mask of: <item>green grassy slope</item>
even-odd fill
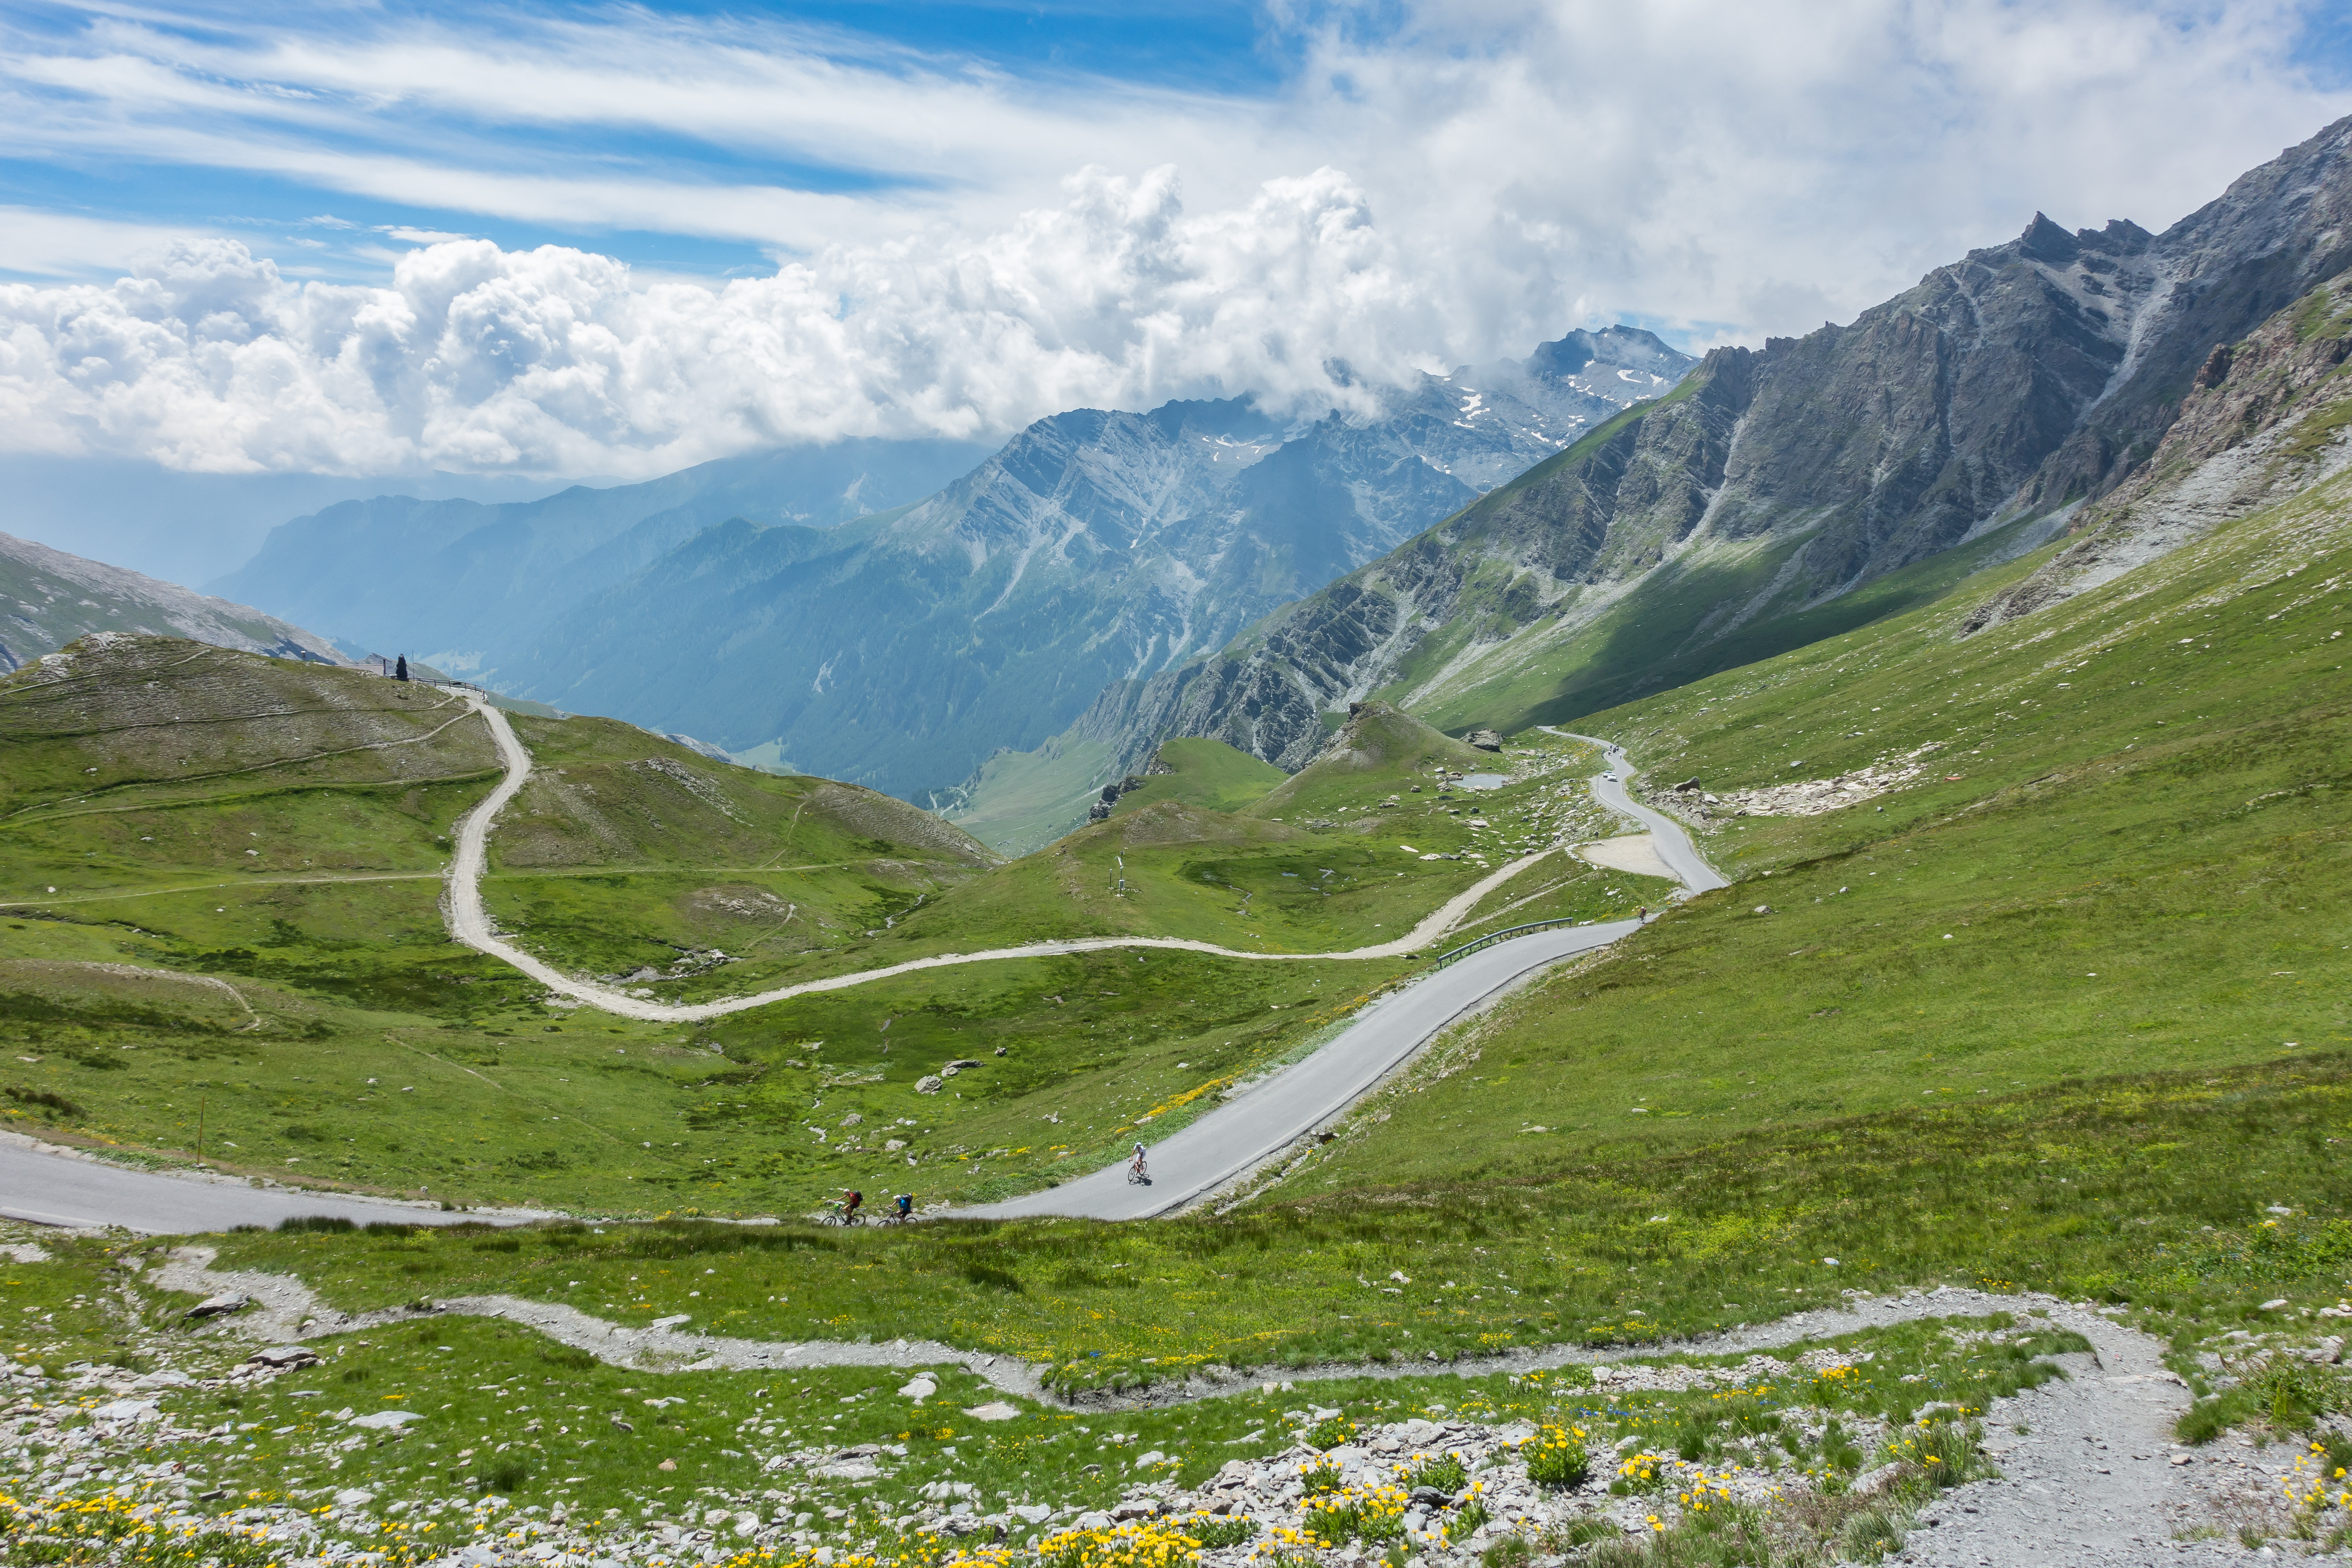
[[[1475,680],[1443,683],[1415,706],[1433,722],[1452,729],[1488,723],[1508,731],[1537,723],[1570,724],[1601,710],[1759,661],[1919,608],[1963,590],[1975,599],[2046,559],[2046,550],[2011,565],[2043,526],[2039,520],[2021,520],[1967,545],[1946,552],[1811,608],[1767,593],[1794,543],[1759,550],[1715,549],[1693,560],[1668,563],[1599,617],[1563,638],[1531,637],[1528,647],[1488,657]],[[1451,652],[1434,638],[1417,650],[1403,674],[1383,691],[1392,701],[1419,688],[1444,667]],[[1751,618],[1727,633],[1716,626],[1725,602],[1760,597],[1765,601]]]
[[[1762,1127],[1980,1098],[2105,1074],[2257,1067],[2352,1044],[2342,996],[2352,970],[2346,784],[2352,772],[2352,688],[2344,679],[2346,485],[2341,479],[2099,591],[1961,642],[1963,604],[1926,611],[1588,721],[1644,759],[1654,779],[1697,774],[1716,792],[1842,773],[1927,750],[1920,781],[1869,803],[1816,816],[1724,818],[1703,842],[1720,865],[1752,880],[1681,909],[1622,952],[1545,987],[1480,1033],[1478,1068],[1413,1088],[1414,1114],[1393,1117],[1312,1178],[1326,1190],[1395,1182],[1518,1179],[1566,1158],[1698,1146]],[[1543,1124],[1544,1135],[1465,1148],[1463,1127]]]
[[[0,1032],[19,1058],[0,1079],[0,1111],[58,1135],[297,1180],[611,1212],[803,1209],[844,1182],[965,1198],[1028,1189],[1109,1153],[1146,1117],[1162,1131],[1337,1026],[1409,961],[1258,965],[1185,954],[1100,953],[925,973],[731,1016],[705,1029],[639,1025],[560,1005],[499,963],[450,944],[437,909],[451,827],[499,776],[485,726],[433,689],[152,640],[79,652],[70,679],[24,677],[0,689],[12,792],[0,851],[16,889],[0,969]],[[1333,816],[1319,829],[1166,801],[1145,805],[1024,863],[999,867],[954,829],[870,791],[730,767],[608,721],[519,719],[536,772],[493,833],[485,900],[506,930],[555,962],[664,998],[719,994],[935,952],[1106,931],[1189,934],[1274,951],[1315,952],[1387,941],[1538,833],[1602,830],[1544,773],[1473,804],[1427,789],[1411,811],[1381,811],[1394,771],[1334,764],[1317,797]],[[1555,856],[1478,911],[1610,912],[1629,880]],[[1248,794],[1247,772],[1208,761],[1212,798]],[[979,1060],[935,1095],[916,1081],[958,1060]],[[1567,747],[1528,758],[1567,767]]]
[[[1166,799],[1213,811],[1242,811],[1283,784],[1287,776],[1278,769],[1218,741],[1181,738],[1162,743],[1156,754],[1155,764],[1169,771],[1149,773],[1139,788],[1123,792],[1113,806],[1113,815],[1121,815]]]
[[[2105,589],[1961,642],[1967,604],[1940,605],[1601,717],[1663,779],[1695,771],[1718,795],[1941,745],[1909,786],[1815,817],[1723,817],[1706,842],[1743,883],[1680,907],[1615,953],[1555,977],[1446,1041],[1250,1209],[1138,1228],[1047,1222],[842,1237],[865,1270],[796,1269],[786,1303],[735,1293],[708,1307],[747,1333],[894,1332],[918,1320],[965,1342],[1041,1358],[1071,1384],[1154,1377],[1202,1360],[1277,1365],[1340,1355],[1449,1353],[1554,1338],[1628,1341],[1774,1315],[1841,1291],[1949,1280],[2102,1295],[2151,1310],[2187,1344],[2264,1316],[2260,1302],[2328,1303],[2345,1289],[2342,1219],[2352,1188],[2335,1141],[2352,1134],[2352,1021],[2345,1016],[2347,724],[2342,677],[2347,499],[2339,485],[2236,525]],[[527,1288],[516,1264],[453,1257],[451,1286]],[[361,1264],[337,1291],[355,1305],[404,1283]],[[287,1242],[260,1237],[238,1255],[292,1265]]]
[[[991,864],[994,857],[963,834],[893,798],[826,780],[766,774],[701,759],[631,727],[604,721],[517,720],[516,734],[532,752],[535,773],[494,830],[484,900],[502,928],[552,963],[612,980],[637,974],[666,996],[690,976],[709,975],[700,990],[756,991],[849,952],[869,934],[887,930],[901,914]]]

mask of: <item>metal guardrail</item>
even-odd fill
[[[1571,919],[1556,919],[1527,923],[1495,931],[1439,955],[1433,963],[1433,968],[1441,968],[1449,963],[1507,939],[1538,931],[1582,923]]]

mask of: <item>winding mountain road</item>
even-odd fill
[[[1591,787],[1596,799],[1608,807],[1636,819],[1648,828],[1660,858],[1691,893],[1702,892],[1727,887],[1730,883],[1705,860],[1691,841],[1683,824],[1634,800],[1626,786],[1639,773],[1632,767],[1623,750],[1613,742],[1540,725],[1543,731],[1601,747],[1608,770],[1617,775],[1616,780],[1596,775]]]
[[[1107,1219],[1143,1218],[1172,1211],[1236,1180],[1283,1154],[1343,1112],[1449,1026],[1546,966],[1611,943],[1640,928],[1638,920],[1535,931],[1468,955],[1367,1007],[1343,1033],[1321,1049],[1170,1136],[1148,1152],[1149,1183],[1133,1183],[1123,1161],[1051,1189],[968,1212],[978,1218],[1049,1215]],[[1633,801],[1624,784],[1637,774],[1614,743],[1547,728],[1547,731],[1599,745],[1616,781],[1597,774],[1591,783],[1596,800],[1649,827],[1661,859],[1691,893],[1729,886],[1697,851],[1679,823]],[[1479,885],[1481,890],[1508,878],[1539,857],[1528,857]]]
[[[960,1213],[979,1217],[1059,1215],[1113,1219],[1151,1217],[1196,1200],[1282,1153],[1348,1108],[1448,1026],[1546,966],[1608,944],[1639,928],[1633,920],[1538,931],[1475,952],[1370,1005],[1332,1042],[1173,1134],[1152,1153],[1153,1181],[1132,1184],[1122,1163],[1025,1197]],[[480,897],[490,828],[530,779],[532,762],[501,711],[467,694],[491,731],[508,772],[496,789],[459,824],[447,891],[448,923],[455,940],[511,965],[558,994],[621,1016],[667,1023],[699,1020],[928,968],[1122,948],[1172,949],[1254,961],[1398,957],[1423,950],[1461,921],[1479,901],[1555,849],[1521,857],[1477,881],[1393,942],[1340,952],[1307,954],[1251,952],[1180,938],[1092,937],[929,957],[696,1005],[657,1005],[568,976],[498,936]],[[117,1226],[149,1233],[181,1233],[310,1215],[436,1223],[462,1217],[422,1205],[247,1184],[216,1175],[137,1171],[22,1140],[0,1140],[0,1215],[58,1226]],[[1693,891],[1728,885],[1697,853],[1677,823],[1633,802],[1622,785],[1596,777],[1591,785],[1601,804],[1649,826],[1664,860]],[[1612,768],[1632,777],[1622,750],[1602,742]]]
[[[1496,943],[1370,1005],[1331,1043],[1152,1146],[1149,1153],[1150,1183],[1130,1184],[1124,1161],[1044,1191],[957,1214],[975,1217],[1014,1217],[1048,1215],[1104,1219],[1144,1218],[1169,1212],[1218,1189],[1283,1153],[1345,1110],[1448,1026],[1543,967],[1615,941],[1639,928],[1634,919],[1581,927],[1560,927]]]

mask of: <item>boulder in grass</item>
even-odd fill
[[[256,1352],[247,1358],[249,1364],[257,1364],[279,1370],[290,1370],[318,1363],[320,1358],[306,1347],[299,1345],[282,1345],[265,1348]]]
[[[225,1293],[207,1298],[186,1310],[183,1317],[188,1321],[197,1321],[234,1313],[253,1305],[253,1299],[242,1293]]]
[[[1463,737],[1465,743],[1474,748],[1493,752],[1501,752],[1504,742],[1503,738],[1497,731],[1483,728],[1470,731]]]
[[[407,1424],[424,1419],[422,1413],[399,1409],[385,1409],[357,1415],[347,1424],[358,1428],[396,1430]]]

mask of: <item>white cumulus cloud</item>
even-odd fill
[[[751,447],[859,435],[983,435],[1070,405],[1139,405],[1187,392],[1251,389],[1276,400],[1331,396],[1328,362],[1344,353],[1389,375],[1447,328],[1348,179],[1330,171],[1271,182],[1241,208],[1188,216],[1171,171],[1128,179],[1088,171],[1070,179],[1065,200],[971,242],[929,234],[880,247],[837,251],[716,289],[675,281],[636,287],[624,265],[566,247],[509,252],[484,239],[432,244],[403,257],[383,288],[291,280],[233,239],[179,240],[111,286],[0,286],[0,438],[19,450],[141,454],[190,470],[656,472]]]

